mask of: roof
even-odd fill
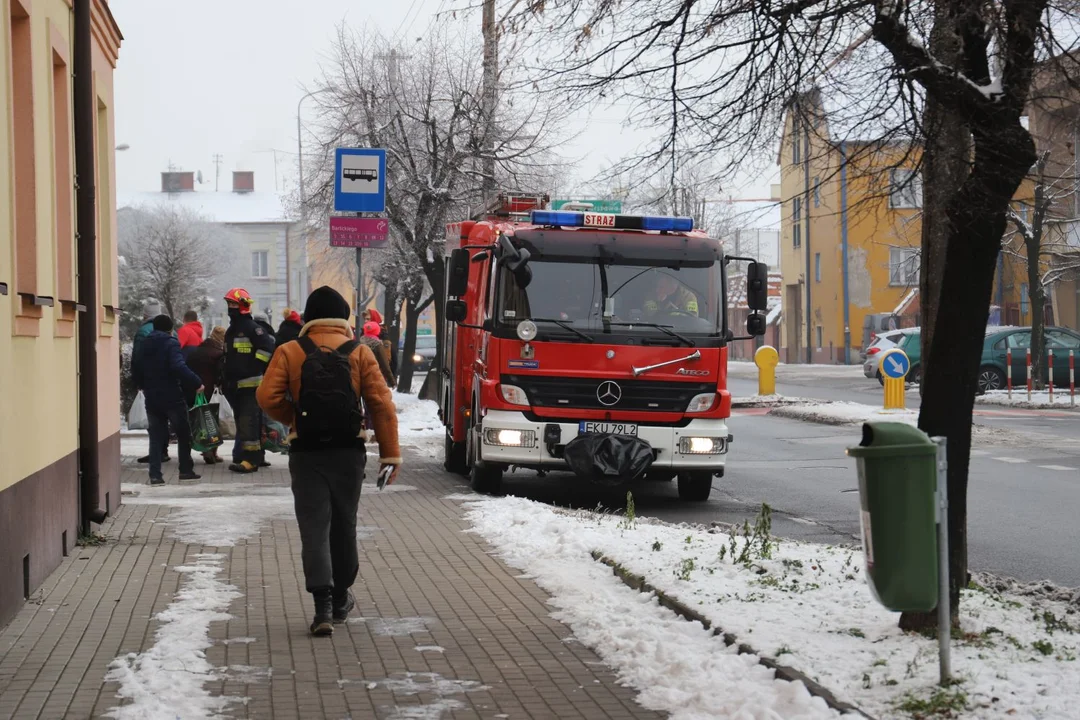
[[[741,309],[748,309],[746,298],[746,274],[728,276],[728,301],[730,307]],[[768,303],[770,310],[779,304],[783,291],[782,273],[770,272],[767,291]]]
[[[249,192],[245,193],[200,191],[196,190],[176,193],[156,192],[122,193],[118,195],[117,208],[166,206],[183,207],[205,216],[214,222],[229,224],[260,224],[293,222],[285,208],[282,195],[272,192]]]

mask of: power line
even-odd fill
[[[413,1],[406,13],[399,24],[391,38],[391,44],[393,44],[397,39],[401,31],[409,17],[413,12],[420,0],[413,0]],[[409,26],[411,29],[411,24]]]

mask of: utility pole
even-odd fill
[[[812,333],[813,324],[812,301],[812,284],[815,279],[811,262],[812,258],[811,247],[811,211],[810,164],[810,129],[809,114],[803,118],[804,140],[804,151],[803,155],[804,167],[804,196],[803,205],[805,212],[805,232],[804,236],[806,269],[805,273],[806,283],[806,330],[807,334],[806,355],[806,364],[813,364],[813,347],[814,339]]]
[[[489,204],[495,188],[495,148],[494,137],[495,129],[494,118],[497,78],[497,53],[498,41],[495,17],[495,0],[483,0],[482,22],[483,28],[483,119],[485,126],[482,170],[483,174],[483,190],[485,209]]]
[[[213,154],[213,161],[216,167],[215,174],[215,192],[219,191],[220,170],[223,160],[223,156],[220,154]]]

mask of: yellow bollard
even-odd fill
[[[910,361],[906,354],[898,347],[883,353],[879,362],[879,366],[884,382],[884,409],[904,409],[906,405],[906,383],[905,379],[910,369]]]
[[[775,369],[779,361],[778,351],[774,348],[766,345],[757,349],[754,356],[754,361],[759,370],[759,396],[776,395]]]

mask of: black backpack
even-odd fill
[[[364,426],[364,419],[359,400],[353,388],[351,367],[349,357],[359,344],[356,340],[345,342],[335,350],[317,346],[309,337],[304,336],[297,339],[307,356],[301,370],[301,384],[297,407],[296,428],[297,436],[304,444],[329,446],[354,443]]]

